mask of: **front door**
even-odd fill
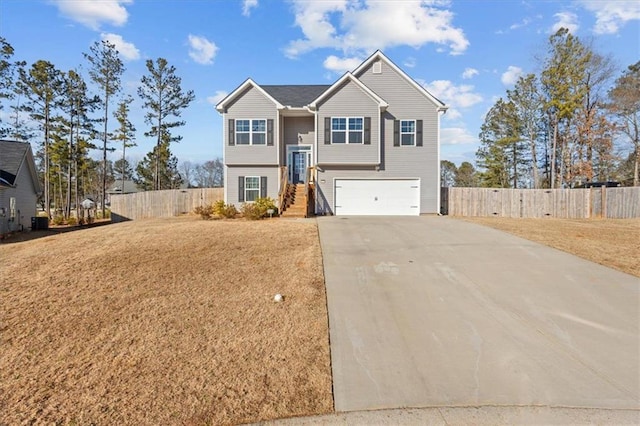
[[[307,152],[292,152],[292,183],[295,184],[301,183],[305,183],[306,176],[307,162]]]

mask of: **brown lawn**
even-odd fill
[[[234,221],[203,221],[190,217],[124,223],[66,233],[27,241],[0,244],[0,424],[45,423],[70,424],[227,424],[332,412],[333,408],[326,305],[320,248],[315,223],[274,220],[256,222]],[[282,304],[273,301],[276,292],[286,297]]]
[[[466,217],[461,219],[491,227],[574,254],[591,261],[640,277],[640,218],[632,219],[557,219],[553,218],[535,219],[503,218],[470,218]]]

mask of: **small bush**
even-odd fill
[[[58,226],[63,224],[64,222],[64,217],[61,215],[54,215],[53,219],[51,221],[52,224]]]
[[[70,216],[67,220],[67,224],[71,226],[76,226],[78,223],[78,221],[76,217],[74,216]]]
[[[249,220],[256,220],[260,219],[264,216],[264,212],[259,206],[254,203],[244,203],[241,208],[241,212],[243,217]]]
[[[263,217],[269,216],[268,215],[268,210],[273,210],[273,215],[277,215],[278,214],[278,210],[276,206],[275,202],[272,198],[268,197],[262,197],[257,199],[256,199],[255,203],[258,207],[260,209],[264,212]]]
[[[214,212],[214,206],[212,205],[206,205],[204,206],[199,206],[194,209],[194,213],[200,215],[203,220],[210,220]]]
[[[229,218],[235,218],[238,213],[236,207],[232,204],[225,204],[223,200],[219,200],[213,204],[213,212],[216,216],[220,217]]]

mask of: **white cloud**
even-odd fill
[[[433,43],[447,46],[452,55],[462,54],[470,44],[465,36],[463,30],[452,25],[453,13],[441,6],[449,3],[441,1],[428,2],[417,0],[410,0],[399,2],[366,0],[362,1],[340,0],[315,1],[301,0],[293,0],[295,16],[295,24],[301,28],[304,38],[291,41],[285,50],[286,56],[293,57],[318,48],[332,48],[339,49],[348,54],[355,52],[368,53],[378,49],[401,45],[408,45],[416,48],[428,43]]]
[[[323,64],[326,69],[333,71],[337,73],[341,74],[345,72],[354,70],[358,66],[362,63],[362,59],[357,57],[347,58],[339,58],[333,55],[331,55],[325,59]]]
[[[618,32],[621,27],[625,25],[628,21],[636,20],[640,20],[640,2],[631,0],[611,0],[607,1],[597,0],[580,0],[578,3],[588,10],[595,13],[596,17],[596,22],[594,28],[595,34],[613,34]]]
[[[522,75],[523,71],[520,67],[513,66],[509,66],[506,72],[503,73],[501,77],[501,82],[506,86],[511,86],[515,84],[520,76]]]
[[[258,5],[258,0],[245,0],[243,1],[243,5],[242,14],[245,16],[250,16],[251,10],[253,8],[257,7]]]
[[[423,85],[427,90],[437,98],[450,107],[444,117],[450,120],[456,119],[461,117],[460,108],[468,108],[483,101],[482,95],[473,92],[475,86],[471,85],[465,85],[455,86],[450,80],[437,80]]]
[[[207,102],[213,105],[216,105],[229,94],[229,93],[223,90],[219,90],[212,96],[207,97]]]
[[[416,65],[416,58],[412,57],[408,57],[403,63],[404,66],[408,68],[414,68]]]
[[[94,30],[99,30],[102,23],[107,23],[117,26],[122,26],[128,21],[128,13],[124,5],[132,3],[133,0],[112,0],[90,1],[66,0],[52,0],[62,15],[66,17],[82,24]]]
[[[212,64],[218,49],[214,42],[208,41],[205,37],[190,35],[188,37],[189,47],[190,45],[189,55],[194,61],[200,64]]]
[[[463,73],[462,76],[463,79],[469,79],[473,77],[474,76],[479,74],[479,72],[477,69],[471,68],[466,68]]]
[[[124,60],[131,61],[136,60],[140,58],[140,52],[133,43],[127,42],[119,35],[111,33],[101,33],[101,39],[109,42],[113,44]]]
[[[576,14],[569,12],[560,12],[553,15],[557,20],[551,28],[550,33],[556,33],[559,29],[564,28],[568,29],[570,33],[575,34],[579,27],[578,22],[578,18]]]
[[[460,127],[453,127],[449,128],[441,128],[441,142],[443,145],[447,145],[468,144],[477,142],[477,138],[470,134],[466,128]]]

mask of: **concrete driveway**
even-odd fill
[[[335,406],[337,412],[405,407],[506,405],[511,406],[582,407],[621,409],[640,409],[640,279],[493,229],[443,217],[318,217],[328,299]]]

